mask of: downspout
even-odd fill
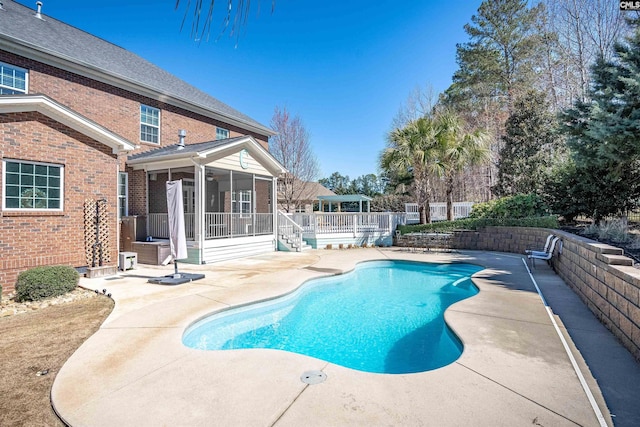
[[[149,186],[149,182],[150,178],[149,173],[146,166],[145,167],[145,190],[146,194],[145,201],[145,206],[146,204],[145,210],[146,214],[145,219],[145,238],[146,240],[149,236],[149,199],[150,195]]]
[[[120,202],[119,194],[120,166],[120,157],[118,154],[116,165],[116,198],[117,202],[116,207],[116,247],[118,254],[120,251],[120,239],[122,218],[120,216],[119,204]],[[127,184],[128,187],[128,181]]]

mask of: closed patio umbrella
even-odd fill
[[[167,181],[166,184],[169,234],[171,254],[174,260],[184,259],[188,257],[185,229],[184,212],[182,193],[182,179],[175,181]]]
[[[174,274],[150,279],[148,280],[152,283],[174,285],[204,278],[204,274],[184,273],[179,273],[177,260],[188,258],[184,216],[184,211],[182,195],[182,180],[175,181],[166,181],[167,201],[168,225],[171,254],[174,260]]]

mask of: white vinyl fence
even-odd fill
[[[447,219],[447,206],[446,202],[434,202],[430,204],[431,221],[442,221]],[[474,202],[453,202],[453,219],[467,218],[470,215]],[[407,224],[417,224],[420,220],[418,203],[406,203],[405,208],[406,218]]]

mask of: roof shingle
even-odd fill
[[[267,135],[274,134],[271,130],[248,116],[236,110],[139,56],[105,40],[43,14],[41,19],[34,17],[35,11],[13,1],[3,3],[3,10],[0,10],[0,49],[6,49],[7,42],[16,44],[37,51],[109,76],[118,80],[143,87],[165,97],[183,102],[194,107],[198,107],[219,116],[226,117],[265,133]]]

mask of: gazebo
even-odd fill
[[[359,202],[359,213],[370,212],[370,202],[373,198],[363,195],[353,194],[351,195],[345,195],[323,196],[318,196],[319,204],[319,208],[320,212],[324,212],[324,203],[328,201],[329,211],[331,213],[333,204],[337,204],[338,208],[338,212],[342,212],[342,203],[347,202]],[[366,210],[363,211],[363,201],[366,202]]]

